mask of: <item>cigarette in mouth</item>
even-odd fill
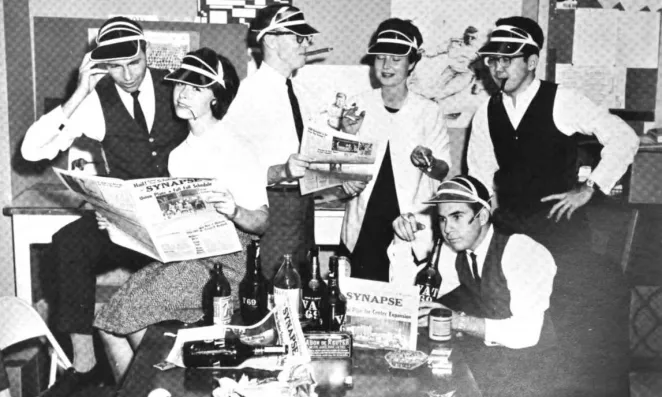
[[[311,56],[328,52],[330,52],[334,49],[331,47],[325,47],[327,48],[323,48],[307,52],[304,53],[305,56]]]

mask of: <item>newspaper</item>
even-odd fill
[[[343,198],[335,187],[341,186],[344,181],[362,181],[367,182],[372,179],[372,173],[370,165],[374,163],[376,158],[375,150],[376,148],[373,142],[359,140],[357,136],[338,131],[327,125],[315,123],[306,126],[299,153],[308,157],[312,164],[300,180],[301,195],[305,195],[316,192],[321,197],[325,196],[324,191],[335,191],[334,199]]]
[[[355,346],[377,349],[401,349],[416,350],[418,326],[418,312],[419,296],[418,287],[413,285],[393,287],[390,283],[359,279],[350,277],[342,279],[341,290],[347,299],[347,307],[345,325],[345,330],[352,334]]]
[[[236,252],[242,249],[234,224],[223,215],[217,212],[210,203],[219,195],[227,190],[215,180],[206,178],[155,178],[124,181],[119,179],[89,175],[54,168],[55,172],[67,187],[93,206],[95,210],[105,217],[110,224],[108,231],[111,241],[117,244],[139,252],[163,262],[168,262],[194,259]]]
[[[256,324],[249,326],[227,325],[216,325],[193,328],[184,328],[179,330],[174,344],[165,361],[180,367],[184,367],[182,348],[185,342],[216,339],[238,339],[244,344],[256,346],[283,345],[289,347],[286,355],[278,355],[255,357],[250,358],[235,368],[251,368],[269,370],[283,369],[288,365],[301,364],[310,362],[310,354],[298,319],[292,317],[290,307],[286,305],[279,305],[270,311],[265,318]]]

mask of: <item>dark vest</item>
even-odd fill
[[[549,350],[557,344],[553,325],[547,310],[539,342],[536,346],[520,349],[513,349],[496,346],[486,346],[482,340],[468,336],[454,340],[454,344],[462,353],[473,373],[483,395],[496,396],[534,396],[536,391],[545,395],[541,381],[552,376],[554,364],[554,354]],[[456,311],[461,311],[471,316],[493,319],[504,319],[511,316],[510,305],[510,294],[504,274],[501,260],[510,236],[495,230],[487,252],[482,272],[480,286],[476,283],[466,262],[462,258],[466,253],[458,253],[455,265],[461,285],[441,299],[441,303]]]
[[[552,194],[565,192],[571,189],[577,180],[577,146],[573,139],[559,131],[553,120],[553,109],[557,88],[557,84],[541,81],[540,87],[523,117],[517,129],[513,128],[503,104],[501,94],[493,95],[488,104],[488,118],[490,134],[499,168],[494,177],[500,207],[516,210],[520,213],[531,213],[550,206],[548,203],[540,203],[540,198]]]
[[[172,85],[162,81],[168,71],[150,69],[154,87],[155,103],[155,114],[153,126],[149,134],[142,131],[122,102],[115,86],[114,82],[110,76],[104,77],[95,87],[100,100],[106,126],[106,133],[102,144],[110,171],[109,176],[126,180],[133,179],[168,176],[168,159],[170,152],[184,140],[188,133],[188,127],[186,121],[177,118],[172,107]]]

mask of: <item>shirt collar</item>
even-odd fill
[[[526,109],[529,105],[538,91],[541,83],[540,79],[536,78],[531,82],[527,88],[516,97],[517,108],[521,108]],[[508,99],[510,106],[514,102],[512,97],[508,95],[503,96]]]
[[[482,263],[483,263],[490,245],[491,240],[493,236],[494,231],[493,229],[493,225],[490,225],[487,233],[484,238],[479,245],[474,251],[468,250],[466,251],[468,255],[473,252],[476,256],[476,261],[480,268],[482,268]]]
[[[286,78],[270,65],[265,61],[263,61],[260,67],[260,70],[269,78],[279,82],[283,84],[284,86],[286,83]]]

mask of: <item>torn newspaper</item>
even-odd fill
[[[88,175],[54,168],[55,173],[59,176],[63,184],[93,206],[95,210],[107,219],[110,225],[108,231],[110,239],[115,243],[144,254],[163,262],[167,262],[201,258],[236,252],[242,249],[234,224],[223,215],[217,212],[212,203],[227,190],[214,179],[196,178],[154,178],[124,181],[119,179]]]
[[[360,140],[357,136],[338,131],[326,125],[318,124],[310,124],[305,128],[299,153],[308,157],[312,164],[300,181],[301,195],[316,193],[316,202],[331,201],[344,198],[342,190],[337,188],[345,181],[360,181],[367,182],[372,179],[372,173],[370,165],[375,163],[375,143]]]

